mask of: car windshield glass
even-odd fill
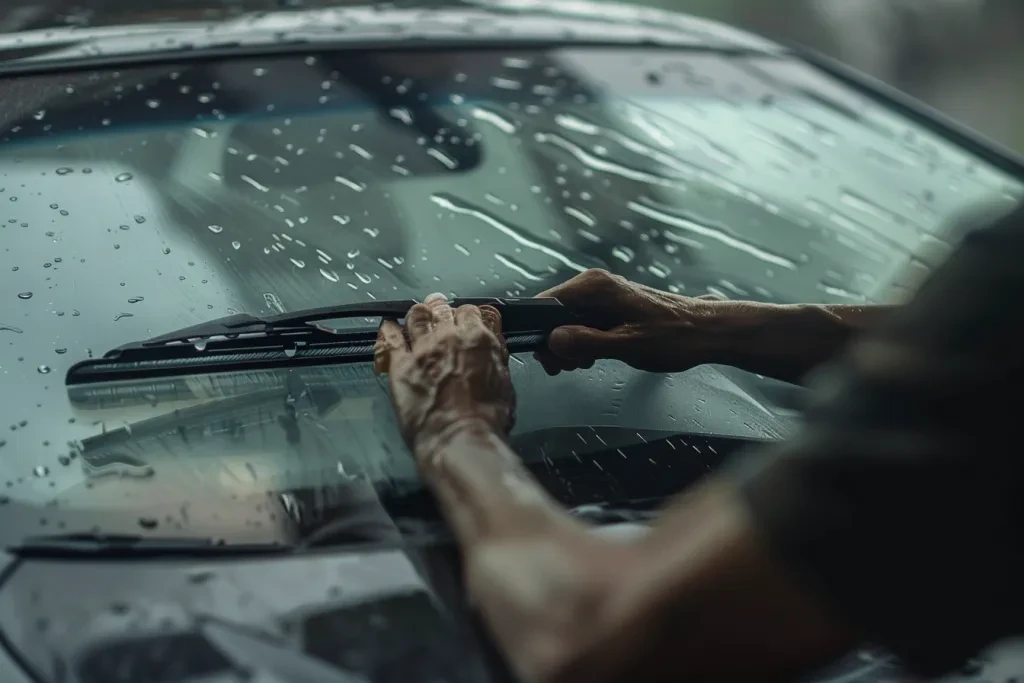
[[[389,490],[417,490],[416,476],[394,428],[382,383],[364,366],[241,373],[137,384],[118,394],[69,395],[62,380],[69,365],[126,343],[233,313],[274,314],[310,307],[382,299],[420,298],[432,290],[460,296],[531,296],[591,266],[674,292],[778,302],[817,301],[856,303],[901,299],[955,244],[950,219],[982,202],[1011,201],[1022,192],[1018,181],[790,57],[675,50],[568,48],[557,49],[306,54],[16,77],[0,81],[0,232],[0,371],[3,377],[0,475],[8,516],[4,539],[77,531],[216,536],[232,542],[272,541],[317,526],[329,509]],[[542,462],[625,448],[682,432],[760,437],[784,434],[786,426],[742,389],[701,368],[678,378],[658,378],[610,364],[551,381],[524,357],[513,362],[522,401],[516,444]],[[601,500],[608,490],[600,487],[580,499]]]

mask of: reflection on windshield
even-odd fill
[[[601,267],[672,292],[774,301],[868,302],[902,297],[956,242],[948,220],[978,203],[1021,195],[1019,183],[802,65],[779,57],[688,52],[567,48],[544,52],[451,52],[288,56],[10,79],[0,122],[0,202],[7,245],[0,273],[0,368],[4,374],[4,433],[0,438],[6,498],[47,529],[66,529],[65,509],[91,508],[99,528],[259,540],[304,537],[321,525],[324,499],[363,476],[377,495],[380,481],[415,481],[375,378],[342,378],[270,387],[250,384],[225,414],[204,415],[220,390],[188,377],[189,397],[169,397],[140,384],[140,403],[95,409],[72,406],[61,381],[68,365],[121,344],[236,312],[263,314],[372,299],[417,298],[432,290],[467,296],[534,294],[588,267]],[[672,381],[600,368],[560,380],[578,400],[571,416],[551,410],[539,388],[535,404],[549,407],[531,429],[600,427],[761,437],[785,430],[745,381],[695,373],[670,392]],[[711,402],[692,393],[693,382],[715,393]],[[313,491],[314,502],[284,492]]]

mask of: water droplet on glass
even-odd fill
[[[218,234],[222,232],[223,231],[223,227],[219,225],[209,225],[208,228],[212,233]]]
[[[124,318],[128,318],[133,317],[133,314],[124,312],[120,313],[119,313],[115,316],[114,321],[116,322]]]
[[[39,465],[34,468],[33,472],[35,476],[40,478],[44,477],[48,475],[50,471],[48,467],[44,465]]]
[[[133,304],[138,303],[144,301],[144,297],[138,296],[136,297],[132,297],[128,299],[128,303]]]
[[[30,292],[22,292],[17,295],[19,299],[26,300],[31,299],[34,293]]]
[[[58,355],[62,355],[66,353],[68,349],[64,348],[59,348],[55,349],[55,351]]]
[[[66,167],[63,167],[56,169],[56,174],[60,176],[67,175],[73,173],[73,169]]]
[[[47,374],[51,372],[51,368],[44,364],[39,366],[38,365],[37,371],[41,374]]]
[[[134,219],[137,224],[141,224],[145,223],[146,220],[144,216],[140,215],[136,215],[135,214]]]
[[[232,247],[236,250],[240,249],[241,245],[242,244],[238,241],[233,241],[232,243]]]
[[[208,343],[208,339],[202,338],[196,340],[193,344],[194,348],[198,351],[204,351],[207,347]]]
[[[146,105],[151,109],[155,109],[160,107],[160,101],[155,99],[150,99],[146,101]]]
[[[120,183],[129,181],[133,179],[133,174],[126,172],[118,174],[115,178],[115,181]]]
[[[154,529],[158,526],[158,522],[155,518],[141,517],[138,521],[139,526],[145,529]]]
[[[165,246],[162,250],[162,251],[166,256],[166,254],[170,254],[171,252],[170,248],[166,247]]]

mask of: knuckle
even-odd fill
[[[422,318],[426,317],[429,318],[432,314],[431,308],[427,304],[417,303],[410,308],[407,314],[407,319],[414,318]]]
[[[620,278],[607,270],[603,269],[589,269],[582,274],[582,277],[586,283],[592,286],[604,289],[616,286],[619,282]]]

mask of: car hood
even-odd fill
[[[51,28],[18,32],[0,36],[0,63],[3,71],[36,70],[45,65],[78,61],[90,62],[180,58],[215,50],[237,52],[293,49],[297,46],[335,44],[348,47],[378,44],[420,46],[424,43],[464,44],[501,43],[614,43],[681,46],[712,49],[775,52],[783,50],[772,42],[722,24],[676,13],[634,6],[580,1],[544,2],[537,0],[485,0],[426,5],[422,3],[395,5],[361,4],[333,8],[247,13],[225,20],[122,24],[110,26]]]

